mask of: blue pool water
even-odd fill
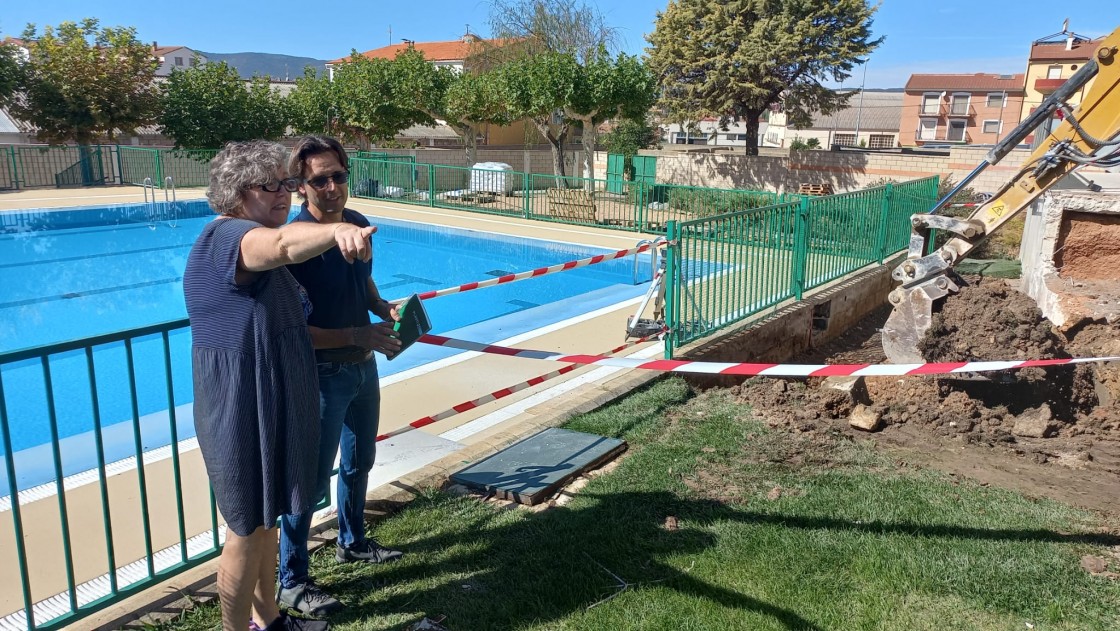
[[[154,215],[142,205],[0,214],[0,352],[97,336],[185,317],[181,278],[188,252],[202,226],[214,217],[203,200],[162,205]],[[52,355],[48,365],[59,437],[64,444],[65,473],[89,468],[93,457],[94,406],[88,362],[95,365],[97,408],[110,460],[134,453],[131,419],[144,418],[141,442],[145,450],[168,443],[168,391],[172,390],[176,407],[192,401],[188,328],[167,335],[172,377],[170,389],[166,380],[164,344],[160,334],[137,339],[129,348],[119,342],[98,346],[90,359],[81,351]],[[390,299],[591,256],[604,250],[370,217],[379,230],[374,236],[374,277],[382,294]],[[646,284],[635,284],[631,257],[556,274],[425,301],[436,332],[482,341],[494,341],[645,293]],[[12,450],[49,462],[50,427],[44,366],[36,359],[0,366]],[[454,352],[418,345],[393,361],[378,358],[382,377]],[[180,408],[178,438],[193,436],[193,427]],[[20,487],[42,482],[17,471]],[[132,410],[130,393],[134,379],[138,409]],[[127,357],[131,351],[134,366],[130,380]],[[640,269],[648,282],[648,259]]]

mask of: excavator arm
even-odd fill
[[[888,359],[894,363],[920,363],[924,361],[918,349],[918,343],[930,327],[934,302],[960,290],[947,273],[982,241],[992,235],[1046,191],[1076,168],[1089,163],[1109,168],[1120,163],[1120,28],[1101,41],[1092,59],[1051,95],[1027,118],[990,151],[985,160],[936,205],[928,214],[914,215],[911,219],[912,232],[906,260],[893,270],[892,277],[901,284],[888,296],[893,310],[882,331],[883,346]],[[1063,121],[1031,155],[1011,179],[967,218],[955,218],[937,214],[953,196],[987,167],[998,162],[1057,112]],[[945,244],[926,255],[932,230],[945,231],[953,235]],[[1075,111],[1070,110],[1067,101],[1090,81],[1094,80]]]

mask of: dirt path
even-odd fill
[[[1096,510],[1115,512],[1120,503],[1120,369],[1113,364],[1033,369],[961,378],[928,377],[868,378],[852,387],[837,389],[835,380],[808,379],[803,381],[755,379],[733,389],[734,393],[772,426],[802,433],[838,433],[878,444],[898,453],[899,460],[973,478],[987,483]],[[1054,329],[1041,315],[1031,299],[998,280],[969,279],[972,283],[945,304],[920,348],[929,361],[1045,358],[1120,354],[1120,325],[1084,321],[1064,332]],[[879,332],[890,310],[885,306],[830,344],[796,359],[805,363],[876,363],[884,361]],[[874,433],[855,429],[848,421],[854,414],[879,424]]]

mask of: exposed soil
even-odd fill
[[[908,453],[907,460],[1081,506],[1113,511],[1120,503],[1120,367],[1115,363],[1023,369],[981,375],[865,378],[853,384],[834,379],[781,380],[753,379],[732,390],[770,425],[808,434],[823,432],[868,437]],[[1006,360],[1120,355],[1120,323],[1084,322],[1060,332],[1043,319],[1034,302],[1001,280],[972,278],[958,295],[945,301],[920,349],[928,361]],[[879,332],[890,310],[885,306],[831,343],[794,360],[800,363],[879,363],[885,361]],[[855,429],[849,423],[853,415],[879,424],[874,433]]]

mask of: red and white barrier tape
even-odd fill
[[[1103,357],[1037,360],[956,362],[916,364],[814,364],[730,363],[677,360],[648,360],[587,355],[567,355],[556,352],[520,349],[491,345],[426,334],[418,341],[429,344],[485,353],[577,364],[590,364],[671,372],[755,376],[805,377],[852,376],[899,376],[983,372],[1106,361],[1120,361],[1120,357]]]
[[[498,390],[479,398],[456,405],[440,413],[421,418],[393,431],[377,436],[376,443],[416,429],[424,427],[476,408],[488,403],[505,397],[577,369],[581,365],[573,363],[551,372],[543,374],[523,382]],[[657,333],[625,344],[600,355],[600,357],[605,357],[645,342],[661,333]]]
[[[513,274],[508,274],[496,278],[464,284],[459,286],[425,292],[418,294],[421,300],[502,284],[591,265],[606,261],[644,252],[655,246],[651,242],[634,248],[594,256],[587,258]]]

